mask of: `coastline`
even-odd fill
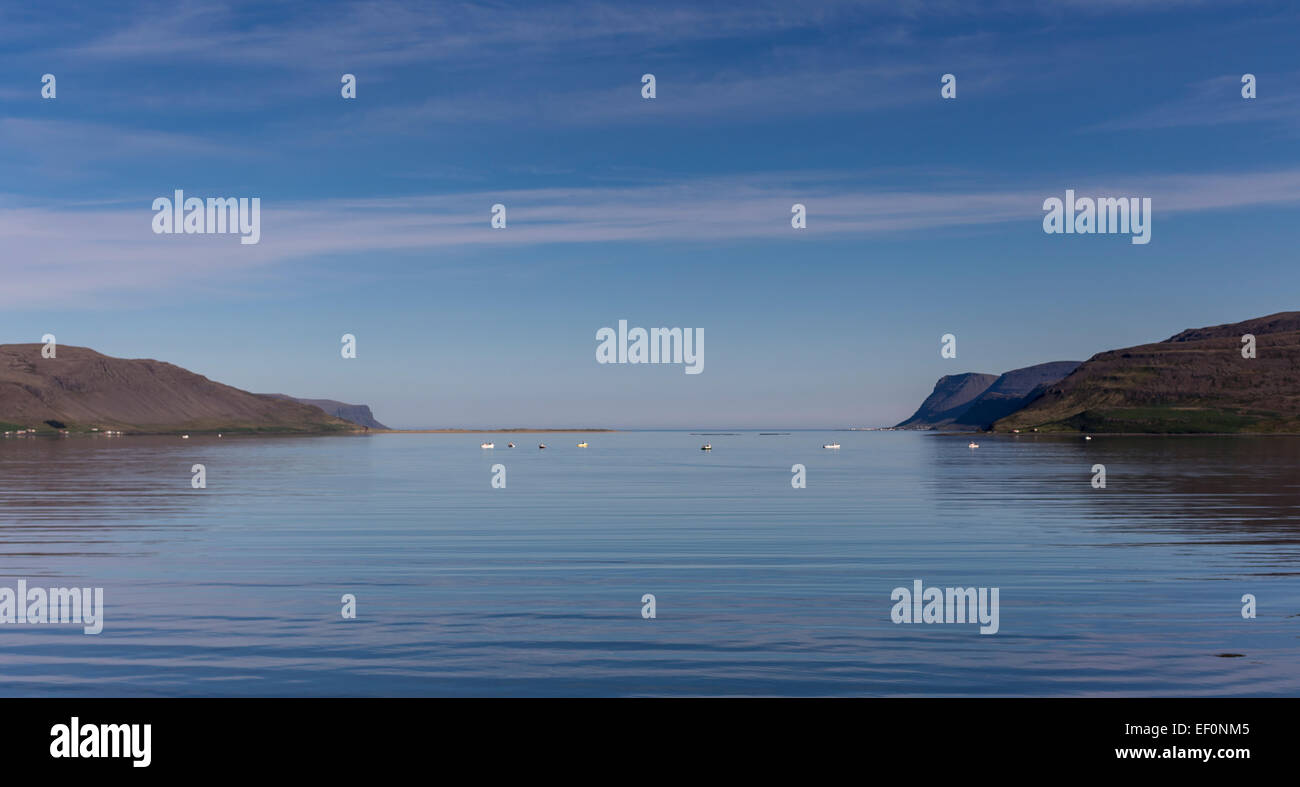
[[[108,431],[96,432],[80,430],[61,431],[52,429],[41,431],[29,431],[25,434],[3,434],[0,438],[28,439],[33,438],[79,437],[179,436],[184,435],[205,436],[244,437],[325,436],[349,436],[383,434],[516,434],[613,433],[619,430],[600,428],[552,429],[548,428],[466,429],[431,429],[415,430],[358,428],[354,429],[304,430],[274,430],[204,429],[152,431]]]
[[[515,428],[493,429],[410,429],[368,430],[372,434],[535,434],[558,433],[613,433],[619,430],[602,428]]]
[[[1284,437],[1300,437],[1300,432],[1059,432],[1015,433],[999,431],[986,432],[972,431],[963,432],[941,431],[928,431],[915,430],[933,436],[968,437],[972,436],[1018,438],[1036,438],[1043,437],[1066,438],[1078,438],[1089,436],[1095,439],[1103,436],[1114,437],[1267,437],[1271,436]]]

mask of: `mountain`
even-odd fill
[[[1077,361],[1059,361],[1040,364],[1004,373],[963,411],[948,428],[956,428],[985,430],[998,420],[1019,410],[1038,398],[1048,386],[1059,382],[1073,372],[1082,363]]]
[[[154,360],[112,358],[83,347],[58,345],[55,358],[42,358],[42,344],[0,345],[0,422],[4,429],[21,429],[32,426],[83,431],[95,428],[144,433],[221,431],[226,432],[331,432],[356,430],[356,426],[312,406],[247,392],[212,380],[171,364]]]
[[[939,379],[932,392],[910,418],[898,424],[895,428],[920,429],[932,429],[949,424],[964,412],[968,405],[978,397],[998,379],[995,375],[979,373],[965,373],[954,375],[948,375]]]
[[[389,428],[376,420],[369,406],[349,404],[330,399],[308,399],[292,397],[282,394],[265,394],[265,395],[287,400],[294,401],[319,408],[327,414],[369,429],[388,430]]]
[[[1242,322],[1185,330],[1161,342],[1098,353],[1060,382],[1047,387],[1041,396],[1021,410],[994,423],[995,431],[1019,430],[1160,433],[1300,432],[1300,312],[1285,312]],[[1256,336],[1256,358],[1242,358],[1243,335]]]

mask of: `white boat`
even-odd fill
[[[1090,436],[1085,436],[1084,440],[1092,440],[1092,437]]]
[[[828,443],[823,445],[823,449],[840,449],[841,447],[839,443]]]
[[[979,448],[979,444],[972,441],[972,442],[968,444],[968,448],[973,449]]]
[[[508,448],[514,448],[515,446],[516,445],[512,442],[509,442],[508,444]]]
[[[538,448],[541,450],[546,449],[547,446],[544,444],[539,444]]]
[[[584,441],[577,444],[576,447],[582,448],[586,448],[589,447],[588,442]]]
[[[485,442],[480,444],[481,449],[492,449],[495,447],[493,442]]]
[[[187,434],[183,435],[182,434],[182,439],[189,439],[190,436]]]
[[[701,447],[701,450],[706,451],[710,451],[712,447],[711,448],[711,444],[707,443]]]

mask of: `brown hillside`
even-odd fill
[[[1300,432],[1300,312],[1286,312],[1232,324],[1185,330],[1162,342],[1099,353],[1023,409],[995,423],[995,431],[1012,430],[1172,433],[1243,432]],[[1257,358],[1242,358],[1242,335],[1256,336]]]
[[[112,358],[84,347],[58,346],[56,359],[42,358],[40,344],[0,345],[0,422],[23,428],[55,421],[73,429],[107,428],[131,432],[213,431],[319,432],[352,430],[355,426],[311,406],[247,392],[212,380],[171,364],[154,360]]]

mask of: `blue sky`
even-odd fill
[[[907,417],[943,373],[1000,371],[1164,338],[1184,328],[1235,321],[1300,306],[1300,68],[1295,57],[1300,11],[1287,2],[947,2],[679,4],[583,3],[138,4],[0,9],[0,264],[4,285],[0,342],[37,342],[44,333],[112,355],[163,359],[241,388],[367,403],[390,426],[828,427],[889,424]],[[1125,236],[1044,234],[1042,201],[1065,192],[1153,198],[1152,243],[1133,246]],[[178,189],[191,196],[261,197],[262,242],[251,247],[230,236],[153,235],[151,202]],[[679,365],[597,365],[595,332],[618,323],[704,329],[705,373],[686,376]],[[808,229],[790,228],[790,204],[807,204]],[[492,203],[507,205],[507,229],[488,227]],[[357,100],[339,97],[341,74],[357,75]],[[940,99],[941,74],[957,75],[957,99]],[[1258,99],[1240,97],[1241,74],[1257,75]],[[940,358],[939,337],[958,336],[958,358]],[[358,358],[340,358],[341,334],[357,336]],[[57,76],[57,99],[39,97],[43,73]],[[641,99],[641,76],[656,75],[657,98]]]

